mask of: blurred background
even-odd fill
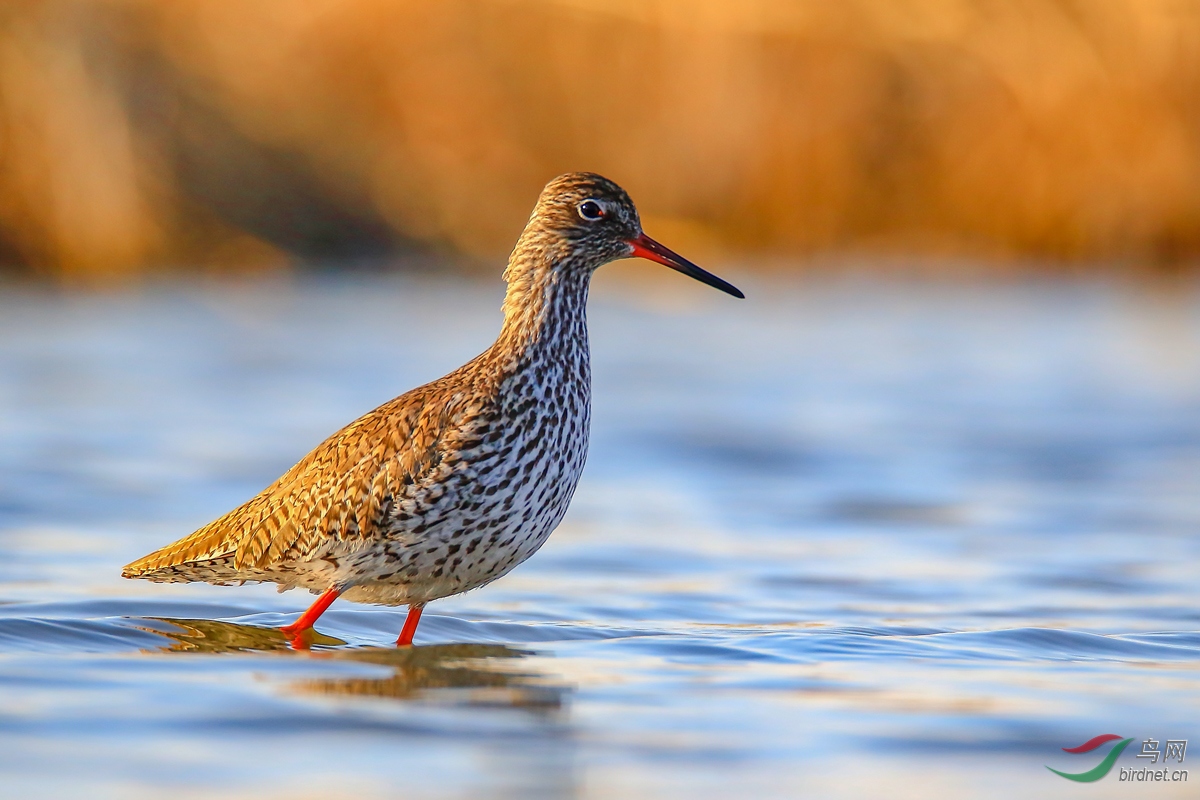
[[[1141,768],[1140,741],[1200,740],[1200,147],[1200,0],[0,0],[0,786],[15,798],[407,799],[1058,798],[1069,783],[1045,768],[1083,773],[1101,756],[1062,752],[1107,731],[1133,740],[1116,767]],[[588,467],[563,524],[537,556],[492,586],[431,605],[411,651],[394,648],[400,611],[340,601],[321,618],[313,652],[292,652],[280,632],[312,599],[266,586],[163,585],[121,579],[121,565],[186,534],[257,493],[333,431],[405,390],[441,376],[491,344],[500,325],[501,265],[547,179],[580,168],[604,173],[631,191],[650,234],[747,291],[742,302],[641,260],[602,269],[589,302],[594,391]],[[1126,787],[1113,773],[1088,798],[1195,798],[1195,781]]]
[[[316,261],[380,262],[420,251],[502,259],[545,180],[568,169],[598,170],[626,186],[645,212],[647,230],[696,256],[751,252],[762,269],[799,269],[797,256],[854,254],[919,255],[953,270],[964,255],[984,267],[1054,269],[1083,264],[1174,270],[1200,256],[1200,6],[1196,0],[846,0],[842,2],[675,0],[245,0],[232,4],[193,0],[20,0],[0,7],[0,262],[7,273],[81,284],[104,284],[166,271],[257,271]]]

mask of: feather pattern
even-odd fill
[[[511,258],[506,274],[505,322],[497,342],[477,358],[443,378],[413,390],[373,410],[331,436],[257,496],[186,537],[125,566],[124,576],[160,581],[273,581],[283,589],[299,586],[318,592],[335,586],[348,598],[390,603],[423,602],[478,587],[502,575],[536,551],[564,515],[585,463],[590,412],[590,370],[585,309],[590,276],[597,265],[627,252],[581,248],[552,222],[574,212],[578,197],[607,193],[615,205],[627,204],[636,226],[636,213],[621,189],[599,177],[580,173],[547,188]]]
[[[334,434],[255,497],[188,536],[125,566],[124,576],[155,581],[274,582],[283,590],[299,586],[324,595],[303,619],[306,626],[338,595],[354,601],[414,605],[413,629],[424,602],[477,588],[503,575],[536,552],[563,518],[583,469],[587,454],[591,387],[586,304],[591,275],[603,263],[639,253],[739,297],[741,292],[643,236],[636,209],[622,188],[593,173],[570,173],[553,180],[543,191],[505,269],[504,323],[495,344],[461,368],[378,407]]]

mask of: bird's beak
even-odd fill
[[[635,238],[628,241],[632,249],[632,256],[639,257],[662,264],[733,296],[744,299],[744,294],[734,286],[694,264],[642,233]]]

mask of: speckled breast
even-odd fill
[[[451,448],[429,475],[416,482],[396,503],[382,540],[376,545],[341,558],[340,571],[353,578],[344,596],[353,601],[398,604],[425,602],[478,588],[502,576],[536,552],[563,518],[586,462],[590,413],[590,377],[585,340],[583,352],[572,352],[570,357],[539,358],[534,352],[519,360],[492,399],[462,415],[454,431],[458,446]]]

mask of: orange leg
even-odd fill
[[[299,638],[299,635],[311,628],[315,622],[328,608],[341,593],[337,588],[330,588],[319,597],[306,612],[299,617],[294,623],[281,627],[280,630],[287,635]]]
[[[410,606],[402,631],[396,643],[399,646],[411,646],[413,638],[417,628],[420,619],[424,604],[415,604]]]

